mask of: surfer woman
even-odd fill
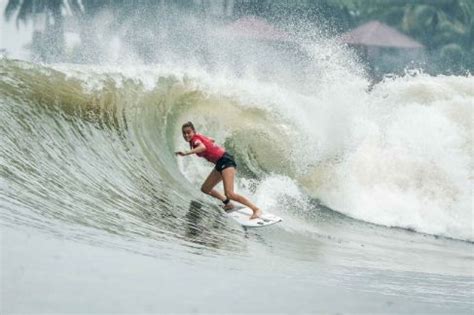
[[[232,156],[225,151],[225,149],[215,144],[213,139],[197,133],[192,122],[188,122],[182,125],[182,132],[184,140],[190,144],[191,150],[186,152],[182,151],[175,152],[175,155],[184,156],[195,154],[206,159],[216,166],[211,172],[201,187],[201,191],[211,196],[220,200],[224,203],[224,210],[231,210],[234,206],[229,200],[235,201],[244,205],[251,209],[253,213],[249,220],[258,218],[262,214],[261,210],[245,197],[234,192],[234,179],[236,171],[236,164]],[[223,181],[225,196],[213,188],[222,180]]]

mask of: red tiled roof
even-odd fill
[[[411,38],[401,33],[395,29],[384,24],[378,21],[372,21],[358,27],[351,31],[343,34],[341,38],[344,43],[356,45],[404,48],[423,48],[423,45]]]

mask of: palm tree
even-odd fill
[[[62,0],[10,0],[7,5],[4,14],[7,21],[11,19],[16,13],[16,19],[17,27],[19,27],[21,21],[26,24],[29,20],[34,20],[35,28],[32,40],[32,51],[34,59],[40,59],[44,61],[57,60],[62,59],[64,48],[64,20],[61,12],[64,4]]]

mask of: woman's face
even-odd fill
[[[182,129],[182,131],[183,137],[186,142],[190,142],[192,138],[195,134],[195,131],[190,127],[186,127]]]

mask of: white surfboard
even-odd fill
[[[226,211],[227,215],[236,221],[243,226],[248,227],[260,227],[272,225],[282,221],[280,217],[267,212],[263,213],[260,218],[249,220],[250,216],[254,213],[252,210],[246,207],[236,207],[236,208]]]

